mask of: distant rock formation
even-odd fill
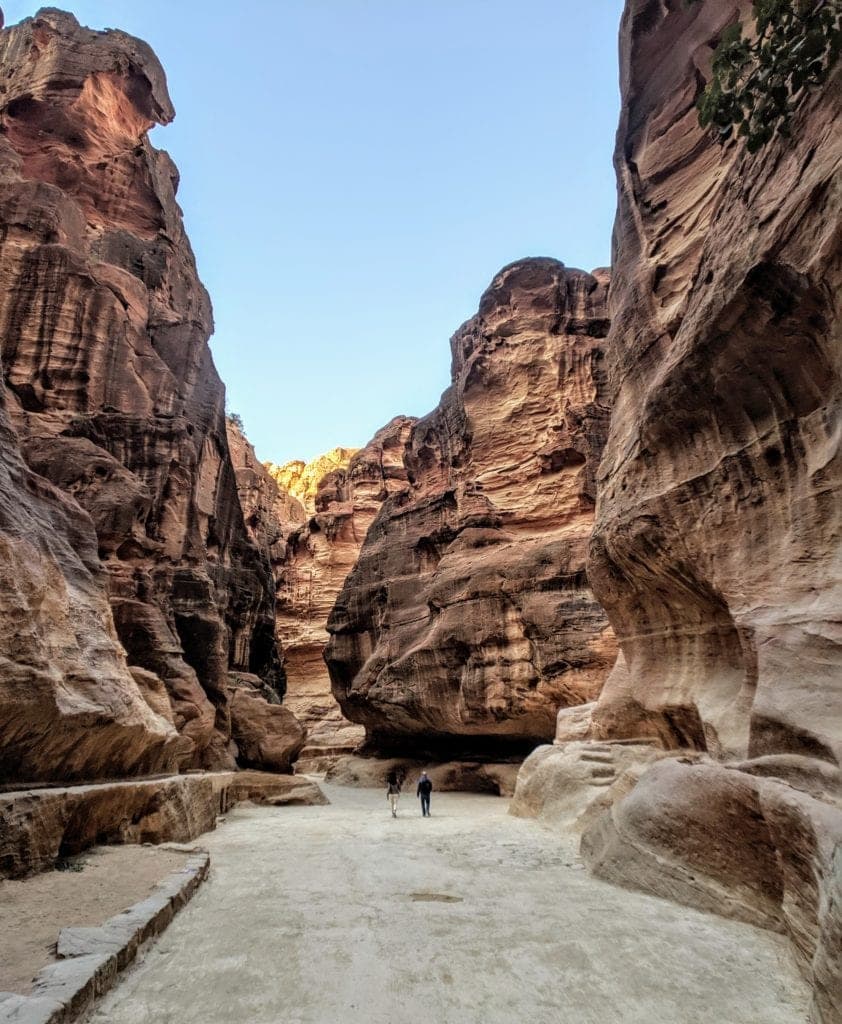
[[[253,540],[270,558],[277,584],[276,629],[283,656],[287,687],[284,705],[307,727],[308,737],[300,757],[313,767],[324,767],[335,756],[353,751],[364,741],[364,729],[346,720],[334,698],[323,654],[328,638],[326,622],[341,587],[354,564],[367,531],[386,497],[407,485],[402,452],[414,420],[398,416],[378,432],[362,450],[338,447],[308,463],[296,461],[280,466],[261,464],[235,421],[228,420],[228,435],[247,526]]]
[[[400,415],[379,431],[362,450],[336,449],[327,458],[344,451],[349,457],[319,478],[315,493],[300,492],[305,503],[313,502],[306,520],[287,534],[285,559],[276,569],[278,584],[276,612],[277,636],[283,650],[288,685],[285,705],[307,725],[309,736],[301,757],[308,759],[322,759],[355,750],[364,740],[364,730],[346,719],[333,695],[324,653],[328,640],[327,621],[340,590],[354,566],[369,527],[387,497],[407,485],[402,459],[404,447],[414,420]]]
[[[10,621],[0,655],[13,666],[0,684],[4,770],[19,777],[64,779],[155,770],[176,764],[215,767],[234,765],[238,747],[232,740],[232,695],[243,687],[228,672],[244,673],[272,701],[278,701],[284,685],[274,638],[274,589],[269,561],[246,533],[225,434],[224,395],[207,343],[212,326],[210,301],[201,285],[174,195],[179,176],[168,155],[152,147],[146,133],[174,116],[161,66],[147,45],[121,32],[84,30],[71,15],[49,8],[3,33],[0,43],[4,87],[0,108],[0,224],[2,359],[5,399],[27,465],[69,495],[64,499],[22,467],[9,427],[4,494],[8,536],[20,535],[24,508],[38,518],[38,529],[11,543],[7,576],[26,629]],[[100,560],[105,564],[114,626],[110,621]]]
[[[321,481],[328,473],[347,468],[349,462],[359,449],[353,448],[337,447],[308,462],[301,460],[293,460],[280,465],[267,463],[265,468],[282,492],[288,494],[299,502],[308,514],[312,514],[315,510],[316,497]]]
[[[356,566],[347,579],[327,625],[332,637],[326,653],[334,693],[347,717],[366,726],[370,749],[403,754],[411,746],[452,756],[500,752],[504,748],[529,748],[553,736],[558,706],[580,704],[597,696],[616,653],[613,633],[589,590],[584,565],[593,519],[596,473],[609,418],[601,342],[608,330],[607,273],[570,270],[552,259],[528,259],[501,270],[481,300],[479,312],[452,337],[452,383],[437,409],[412,427],[402,458],[409,483],[385,501],[367,535]]]

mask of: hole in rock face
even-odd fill
[[[285,688],[285,680],[278,664],[276,641],[273,622],[258,622],[252,630],[248,651],[248,671],[260,677],[275,691],[279,698],[283,695]]]
[[[418,561],[418,571],[422,573],[434,571],[440,561],[441,557],[438,546],[431,538],[425,537],[421,537],[415,546],[415,550]]]
[[[686,748],[703,751],[707,750],[707,742],[701,717],[696,707],[691,705],[677,706],[665,707],[661,714],[668,733],[663,737],[667,742],[668,748]]]
[[[766,449],[763,454],[765,460],[770,467],[775,467],[781,464],[783,457],[780,451],[777,447],[773,446]]]
[[[143,620],[139,621],[133,606],[130,602],[128,605],[118,604],[114,607],[114,619],[120,641],[127,651],[129,663],[146,669],[164,677],[166,675],[165,668],[156,652],[160,652],[161,640]],[[149,595],[139,589],[138,598],[143,601]]]
[[[7,115],[14,119],[28,118],[33,116],[38,110],[41,104],[31,96],[23,96],[13,100],[6,106]]]
[[[559,472],[564,469],[582,467],[587,461],[583,454],[572,448],[566,448],[557,450],[541,456],[541,473],[552,473]]]
[[[32,384],[28,383],[22,384],[12,384],[7,381],[7,385],[11,391],[15,394],[25,412],[39,413],[45,411],[45,405]]]

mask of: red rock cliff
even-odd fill
[[[842,823],[839,764],[842,757],[842,454],[842,306],[842,136],[839,131],[842,98],[839,73],[822,89],[802,97],[789,140],[778,139],[753,156],[735,140],[722,147],[699,127],[694,104],[721,29],[751,6],[720,0],[691,5],[629,0],[623,21],[621,51],[622,111],[616,155],[619,188],[608,356],[614,400],[609,437],[600,473],[598,508],[588,576],[618,635],[628,670],[614,673],[593,714],[592,735],[598,738],[652,737],[665,748],[690,748],[697,763],[661,761],[585,840],[590,862],[603,874],[788,932],[816,994],[815,1019],[842,1021]]]
[[[584,568],[595,497],[594,478],[608,422],[601,340],[607,331],[607,274],[569,270],[555,260],[532,258],[501,270],[481,300],[479,313],[452,337],[452,385],[435,411],[414,425],[403,458],[410,484],[386,501],[370,529],[356,566],[345,583],[327,626],[332,635],[326,655],[336,697],[348,718],[365,725],[372,745],[382,750],[414,743],[460,752],[532,745],[553,736],[557,707],[594,699],[615,656],[614,640],[604,615],[590,594]]]
[[[319,478],[307,520],[287,533],[285,559],[277,568],[278,587],[276,620],[278,637],[283,648],[288,687],[285,703],[308,726],[309,736],[302,757],[322,758],[352,751],[364,741],[364,729],[345,718],[333,694],[324,655],[328,640],[327,621],[336,600],[357,559],[368,530],[385,499],[406,486],[406,471],[403,464],[404,446],[414,421],[400,415],[379,431],[363,449],[350,453],[343,463]]]
[[[211,304],[200,282],[175,197],[178,175],[169,157],[149,144],[147,130],[174,117],[162,69],[148,46],[119,31],[94,32],[81,28],[71,15],[48,9],[0,35],[4,89],[0,106],[0,224],[2,363],[9,407],[29,466],[64,490],[93,520],[99,556],[107,568],[114,623],[136,677],[147,687],[164,687],[176,727],[187,740],[184,763],[217,765],[233,763],[230,670],[256,677],[271,695],[283,684],[274,640],[273,585],[269,563],[246,534],[225,434],[224,393],[206,342],[212,329]],[[85,772],[115,771],[105,755],[100,766],[90,757]],[[67,777],[67,765],[56,760],[39,771]],[[85,557],[96,569],[96,552],[90,543]]]
[[[403,461],[404,446],[414,420],[397,416],[361,450],[337,448],[307,464],[299,460],[282,466],[262,465],[235,422],[228,421],[229,440],[247,526],[255,542],[265,549],[272,562],[277,588],[276,619],[277,636],[282,647],[287,688],[284,703],[309,730],[302,759],[318,760],[320,766],[338,754],[351,752],[364,740],[364,729],[345,719],[333,695],[323,655],[328,639],[326,622],[338,594],[355,563],[366,533],[386,497],[407,485]]]
[[[838,188],[842,141],[833,127],[841,105],[836,82],[802,104],[792,142],[776,142],[753,157],[737,144],[720,147],[698,127],[693,103],[714,37],[735,13],[736,4],[720,0],[653,16],[654,4],[631,3],[626,13],[623,52],[624,103],[616,161],[620,187],[608,357],[615,398],[600,484],[590,576],[619,636],[631,677],[619,693],[604,692],[600,713],[621,707],[628,727],[657,734],[666,745],[694,746],[724,758],[795,753],[837,763],[842,755],[842,672],[840,526],[840,261],[840,206]]]

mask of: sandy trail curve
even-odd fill
[[[463,794],[434,794],[432,818],[422,819],[415,799],[404,795],[397,820],[390,817],[384,792],[324,786],[332,806],[305,808],[239,808],[207,841],[213,864],[211,878],[146,956],[89,1018],[97,1024],[496,1024],[615,1024],[804,1024],[808,997],[782,937],[610,886],[589,877],[572,850],[535,823],[509,817],[505,799]]]

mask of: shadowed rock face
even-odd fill
[[[273,692],[283,685],[274,638],[272,578],[269,563],[246,534],[225,434],[223,390],[206,343],[212,328],[211,305],[198,277],[175,197],[178,175],[169,157],[150,145],[146,132],[174,117],[162,69],[148,46],[120,32],[99,33],[80,28],[74,17],[49,9],[2,34],[0,56],[5,88],[0,106],[0,176],[2,364],[9,408],[28,465],[76,499],[76,520],[96,530],[97,545],[88,544],[87,563],[96,567],[96,548],[107,569],[114,623],[139,681],[164,681],[176,729],[189,740],[182,761],[209,766],[233,765],[236,748],[231,743],[229,669],[254,674]],[[51,758],[30,768],[40,776],[73,774],[69,763]],[[114,771],[116,764],[90,757],[84,770],[93,774]],[[54,688],[52,699],[74,711],[75,699]],[[93,660],[93,678],[104,669]]]
[[[625,657],[593,710],[590,735],[597,739],[653,737],[665,748],[690,748],[693,757],[659,763],[584,838],[585,855],[600,874],[788,932],[815,991],[815,1020],[842,1021],[842,960],[840,956],[842,805],[838,765],[842,756],[842,524],[840,430],[842,353],[841,92],[839,76],[802,100],[789,140],[777,140],[753,157],[734,141],[722,148],[699,128],[693,102],[721,29],[751,5],[717,0],[691,6],[629,0],[622,27],[621,62],[623,100],[616,158],[619,187],[608,355],[614,398],[610,433],[600,473],[596,524],[588,571],[596,594],[607,610]]]
[[[191,746],[175,732],[168,700],[155,707],[154,691],[132,676],[116,635],[107,599],[107,581],[96,554],[96,536],[90,520],[77,504],[28,469],[19,452],[19,439],[10,426],[6,410],[7,392],[0,384],[0,667],[0,781],[44,778],[59,774],[70,779],[105,773],[114,775],[170,770]]]
[[[327,626],[332,637],[326,655],[336,697],[347,717],[366,726],[371,746],[383,751],[413,743],[454,753],[487,752],[553,738],[557,708],[595,698],[615,655],[613,636],[588,587],[583,565],[593,518],[594,480],[607,425],[601,340],[608,330],[605,272],[589,275],[548,259],[530,259],[503,269],[482,298],[479,313],[452,337],[452,383],[436,410],[413,426],[403,456],[409,484],[385,502],[367,535],[356,566],[346,581]]]

